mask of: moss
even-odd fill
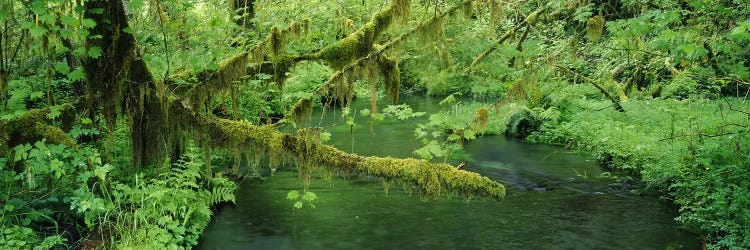
[[[462,3],[462,11],[465,18],[471,18],[473,14],[473,6],[472,2],[468,1],[466,1]]]
[[[391,100],[393,104],[397,104],[399,99],[400,91],[400,71],[397,59],[386,55],[381,55],[379,58],[379,68],[381,73],[383,77],[383,81],[385,86],[387,95]]]
[[[273,61],[277,61],[278,60],[283,56],[284,44],[284,36],[283,36],[281,31],[278,27],[274,26],[270,34],[270,54]]]
[[[331,45],[324,48],[315,55],[315,57],[325,60],[331,67],[337,70],[341,70],[345,66],[351,64],[359,58],[367,56],[373,49],[373,45],[380,36],[390,24],[392,19],[393,2],[390,7],[375,14],[364,26],[348,36]]]
[[[605,21],[604,17],[602,15],[598,15],[591,18],[587,21],[587,25],[586,29],[587,33],[586,37],[590,40],[595,42],[599,40],[603,32]]]
[[[59,127],[48,125],[47,115],[50,111],[47,109],[34,109],[28,111],[22,116],[7,120],[0,120],[0,155],[6,155],[16,145],[31,143],[45,139],[48,143],[59,144],[63,144],[69,147],[78,147],[74,139],[70,137]],[[65,106],[65,111],[73,106]]]
[[[393,15],[394,19],[398,20],[400,24],[405,25],[408,21],[408,19],[410,15],[411,10],[410,5],[410,0],[392,0],[393,11]]]
[[[426,197],[435,197],[454,192],[461,194],[465,197],[484,197],[501,200],[505,195],[505,188],[500,184],[476,173],[458,170],[448,164],[434,164],[424,160],[371,157],[365,157],[354,154],[349,154],[319,142],[319,131],[306,129],[300,131],[295,135],[284,134],[271,126],[258,127],[246,122],[205,117],[190,111],[179,104],[175,104],[171,111],[179,114],[184,121],[190,121],[197,126],[206,128],[211,139],[211,145],[229,148],[252,148],[256,152],[266,152],[272,165],[277,164],[281,159],[292,157],[305,164],[303,171],[308,171],[319,166],[335,170],[339,173],[357,173],[382,177],[388,180],[398,180],[416,185]]]
[[[187,95],[194,110],[200,110],[207,101],[209,101],[211,96],[226,91],[231,91],[235,81],[241,80],[245,76],[247,75],[247,63],[250,55],[246,52],[243,52],[235,55],[219,63],[219,68],[215,70],[207,70],[197,73],[197,79],[198,83],[191,89]]]
[[[472,126],[474,130],[480,133],[484,133],[488,127],[488,123],[490,114],[489,109],[485,107],[481,107],[476,111],[473,122],[472,121]]]
[[[294,119],[297,126],[302,127],[303,123],[308,122],[311,118],[312,113],[313,109],[313,103],[311,99],[307,98],[302,98],[294,105],[290,113],[290,114]]]
[[[490,27],[494,29],[497,25],[498,21],[502,19],[505,15],[502,3],[500,0],[491,0],[489,8],[490,8]]]

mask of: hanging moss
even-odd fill
[[[298,127],[301,127],[306,122],[310,121],[313,109],[313,102],[308,98],[301,98],[293,107],[290,113]]]
[[[443,23],[444,19],[442,16],[437,16],[426,21],[421,25],[419,26],[417,31],[422,41],[437,41],[445,39],[444,21]]]
[[[572,61],[575,62],[577,59],[579,51],[579,47],[580,47],[578,43],[579,42],[577,37],[576,36],[572,36],[568,41],[568,46],[570,56]]]
[[[392,0],[393,11],[393,15],[394,19],[398,20],[400,24],[405,25],[408,21],[408,19],[410,15],[411,10],[410,5],[410,0]]]
[[[467,1],[462,3],[462,9],[464,17],[468,19],[471,18],[472,18],[473,12],[473,6],[472,2]]]
[[[387,95],[391,100],[393,104],[397,104],[399,99],[400,91],[400,70],[398,65],[398,61],[394,58],[386,55],[381,55],[379,58],[379,65],[380,71],[383,77],[383,81],[385,86]]]
[[[490,0],[490,25],[493,30],[496,26],[497,28],[497,22],[505,17],[504,8],[501,1],[499,0]]]
[[[219,63],[219,68],[215,70],[208,70],[197,73],[197,77],[198,82],[190,91],[186,96],[189,96],[189,101],[192,105],[194,110],[201,110],[202,106],[209,100],[212,95],[227,91],[231,91],[234,85],[234,82],[240,80],[247,75],[247,63],[249,58],[249,54],[245,52],[233,56]]]
[[[284,44],[284,36],[283,36],[281,31],[278,27],[274,26],[270,34],[270,54],[273,61],[277,61],[278,60],[283,56]]]
[[[591,18],[587,21],[587,25],[586,29],[587,33],[586,37],[591,41],[595,42],[599,40],[603,32],[605,21],[604,17],[602,15],[598,15]]]
[[[476,111],[472,124],[473,129],[476,131],[480,133],[484,133],[488,127],[489,115],[490,114],[489,109],[485,107],[481,107]]]

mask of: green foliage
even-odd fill
[[[727,109],[727,104],[736,110],[748,110],[750,106],[735,99],[728,99],[724,102],[691,99],[683,101],[671,100],[631,100],[623,104],[627,110],[638,110],[634,112],[621,113],[611,109],[599,110],[607,105],[605,101],[573,101],[582,97],[574,93],[581,91],[571,87],[562,90],[564,97],[555,100],[556,105],[562,105],[562,120],[557,124],[545,123],[529,139],[533,141],[560,144],[574,144],[582,151],[590,152],[608,167],[627,171],[641,178],[650,189],[666,192],[680,207],[679,221],[704,233],[710,241],[709,245],[718,248],[747,247],[747,231],[744,227],[750,220],[742,210],[749,201],[746,169],[748,144],[747,114]]]
[[[296,209],[302,209],[305,203],[307,203],[311,208],[315,208],[316,207],[313,202],[313,201],[317,200],[317,196],[314,192],[310,191],[305,191],[303,195],[300,195],[300,192],[296,190],[291,190],[287,195],[286,199],[293,201],[294,201],[293,208]]]
[[[125,209],[116,212],[118,219],[113,226],[117,235],[113,236],[112,241],[117,248],[189,248],[197,244],[198,236],[208,224],[213,213],[211,207],[222,202],[234,202],[235,197],[233,193],[237,186],[231,181],[221,178],[214,178],[204,179],[201,174],[205,165],[201,158],[202,153],[192,146],[185,155],[173,165],[166,161],[163,168],[163,172],[159,177],[143,180],[136,176],[134,186],[119,184],[114,184],[111,191],[112,203],[117,207]],[[106,219],[108,215],[96,214],[99,219]]]
[[[27,144],[15,147],[11,159],[1,159],[4,163],[0,169],[1,185],[6,188],[0,198],[2,205],[2,227],[0,247],[9,249],[22,248],[46,249],[60,247],[67,243],[71,234],[80,234],[100,230],[114,230],[108,238],[102,240],[111,241],[116,247],[189,247],[196,244],[200,233],[210,220],[212,206],[221,202],[234,201],[235,184],[227,179],[219,178],[204,179],[200,174],[204,165],[194,147],[174,165],[166,163],[160,177],[146,178],[141,173],[130,180],[124,180],[135,184],[125,184],[116,179],[115,167],[103,162],[97,151],[89,147],[74,149],[59,145],[47,144],[41,140],[33,145]],[[86,223],[75,226],[85,230],[78,232],[68,232],[62,223],[77,223],[76,220]]]

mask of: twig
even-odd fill
[[[657,140],[658,142],[680,138],[691,137],[700,137],[711,138],[724,136],[729,135],[737,134],[745,132],[749,132],[746,130],[739,130],[741,131],[725,132],[727,133],[715,134],[713,135],[700,133],[696,134],[687,134],[676,136],[675,136],[664,138]]]
[[[162,32],[164,45],[166,61],[166,69],[165,73],[163,77],[163,82],[168,82],[170,69],[170,53],[167,39],[167,35],[163,25],[164,20],[161,19],[162,9],[161,5],[160,5],[159,1],[156,1],[157,7],[157,13],[155,14],[159,15],[160,20],[159,21],[160,28]]]

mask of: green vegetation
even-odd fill
[[[234,200],[235,180],[260,173],[259,168],[296,167],[302,187],[287,194],[296,208],[313,207],[318,195],[307,190],[313,175],[330,178],[334,173],[376,175],[386,183],[401,182],[418,190],[426,200],[442,196],[503,200],[505,187],[489,179],[445,164],[450,154],[478,137],[497,133],[591,152],[607,167],[640,178],[647,187],[680,207],[679,223],[702,234],[709,249],[750,248],[749,142],[750,106],[746,101],[750,88],[750,4],[747,0],[629,1],[533,1],[507,2],[494,0],[394,1],[178,1],[130,0],[126,1],[0,0],[0,187],[0,248],[190,248],[210,220],[213,205]],[[342,113],[342,118],[353,129],[355,115],[369,116],[376,122],[390,117],[400,120],[425,115],[397,102],[404,92],[440,96],[443,112],[433,115],[414,132],[424,146],[413,153],[422,160],[358,156],[323,144],[330,135],[310,118],[313,109]],[[355,98],[369,98],[370,107],[354,113],[348,105]]]

